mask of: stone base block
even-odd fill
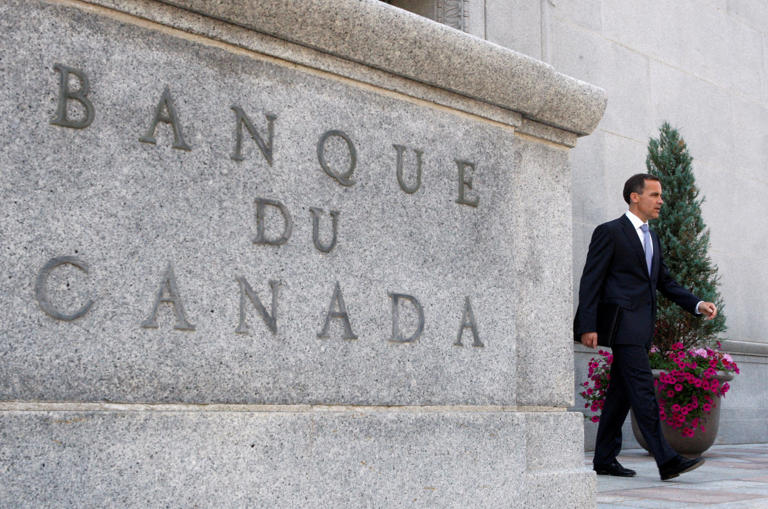
[[[580,415],[562,412],[533,412],[424,409],[281,407],[209,410],[191,406],[150,407],[138,405],[80,405],[72,410],[3,410],[0,419],[0,507],[336,507],[594,507],[594,475],[582,466]],[[542,426],[552,433],[541,434]]]

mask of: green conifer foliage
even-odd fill
[[[714,302],[718,308],[718,317],[709,321],[691,315],[659,294],[658,309],[654,344],[663,351],[671,349],[671,345],[680,340],[686,348],[702,345],[711,346],[716,340],[716,335],[726,329],[723,303],[717,288],[719,283],[718,270],[708,256],[710,237],[701,215],[701,208],[704,198],[700,198],[691,166],[692,160],[685,143],[677,131],[665,122],[660,129],[658,139],[650,138],[646,163],[648,173],[659,177],[662,188],[663,204],[660,215],[651,227],[658,233],[666,264],[673,278],[705,301]]]

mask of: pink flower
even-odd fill
[[[706,412],[710,412],[712,407],[710,404],[706,403],[702,406],[703,411]]]
[[[599,421],[599,416],[592,416],[591,418],[591,422],[596,423]]]
[[[672,345],[672,349],[675,350],[681,350],[685,347],[684,346],[682,342],[677,342]]]
[[[680,406],[679,404],[674,404],[672,407],[672,411],[675,413],[680,412],[681,407]]]
[[[676,384],[674,388],[676,392],[677,391],[678,392],[682,391],[683,387],[681,384]]]

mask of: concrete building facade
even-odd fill
[[[648,140],[665,120],[680,130],[694,159],[694,173],[705,201],[702,208],[704,220],[711,231],[710,255],[719,268],[728,329],[722,336],[724,348],[739,362],[742,372],[732,383],[733,390],[726,396],[718,443],[768,442],[768,388],[762,382],[768,373],[768,317],[763,295],[768,283],[768,272],[761,258],[768,245],[768,224],[763,219],[763,198],[768,186],[768,4],[755,0],[661,0],[650,3],[592,0],[464,0],[432,0],[412,2],[405,0],[391,3],[428,16],[485,39],[549,63],[558,71],[605,88],[609,105],[595,133],[581,140],[570,154],[573,174],[572,202],[573,226],[573,287],[575,307],[578,284],[592,230],[597,224],[619,216],[626,208],[621,196],[621,185],[629,175],[644,171]],[[576,383],[585,379],[586,363],[593,353],[587,349],[575,346]],[[595,426],[585,422],[586,447],[594,441]],[[624,440],[634,443],[629,432]],[[576,406],[583,406],[577,395]]]

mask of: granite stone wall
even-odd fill
[[[573,357],[569,334],[571,253],[569,149],[596,125],[606,104],[600,89],[558,73],[550,66],[376,1],[199,2],[35,0],[0,3],[2,66],[8,85],[0,93],[2,251],[0,374],[0,505],[48,506],[487,507],[518,500],[540,507],[593,506],[594,477],[582,467],[581,414],[572,413]]]

